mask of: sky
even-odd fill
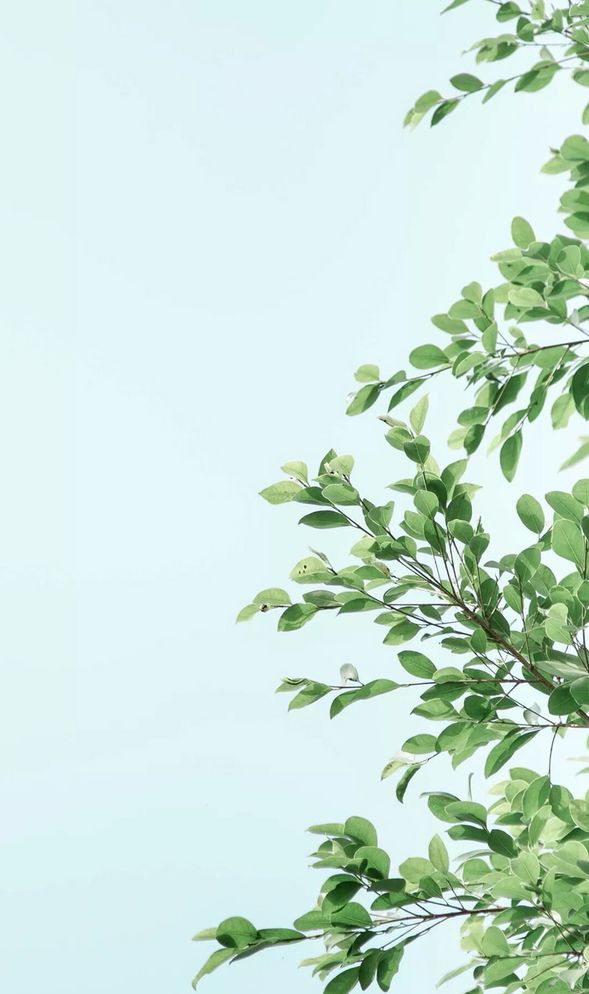
[[[235,627],[235,614],[260,588],[284,584],[292,566],[317,539],[297,529],[293,508],[270,508],[258,496],[288,458],[317,462],[329,447],[356,454],[358,479],[374,494],[402,474],[373,414],[350,420],[343,415],[354,369],[364,361],[395,371],[414,344],[435,339],[428,317],[448,306],[471,279],[493,280],[489,255],[509,244],[510,218],[520,213],[550,238],[561,180],[538,174],[550,146],[580,128],[581,97],[560,81],[538,96],[502,94],[484,109],[473,99],[437,129],[401,130],[402,116],[418,94],[472,65],[459,53],[493,26],[479,3],[441,19],[435,0],[271,2],[267,0],[57,0],[53,3],[4,4],[0,42],[2,109],[0,447],[4,484],[0,491],[1,658],[0,787],[3,796],[0,981],[13,994],[185,993],[207,950],[190,942],[192,933],[236,912],[262,926],[286,924],[313,905],[321,877],[308,869],[309,823],[360,814],[374,820],[395,864],[422,851],[436,828],[414,790],[402,808],[379,772],[417,723],[385,700],[351,710],[331,725],[322,705],[291,715],[274,689],[283,675],[334,679],[342,662],[353,662],[363,675],[394,675],[394,659],[362,617],[320,620],[296,635],[277,635],[272,617]],[[520,484],[537,495],[576,477],[556,477],[563,441],[536,424],[513,486],[498,480],[496,461],[479,454],[473,461],[483,512],[502,550],[526,539],[512,509]],[[290,951],[279,950],[217,973],[202,984],[212,994],[252,990],[295,994],[320,989]],[[445,933],[409,957],[397,991],[431,990],[439,975],[462,961]],[[457,410],[454,390],[440,383],[431,395],[433,436],[441,447]],[[448,768],[421,789],[452,783]]]

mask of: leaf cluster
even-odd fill
[[[396,778],[395,795],[401,803],[423,767],[445,756],[453,771],[475,756],[491,783],[489,804],[468,796],[440,789],[427,795],[428,810],[442,825],[423,855],[392,854],[380,845],[375,827],[362,816],[310,828],[321,840],[312,855],[314,867],[326,873],[315,905],[287,928],[261,928],[237,915],[194,937],[217,943],[193,985],[221,965],[282,945],[316,942],[321,951],[304,961],[325,984],[324,994],[346,994],[356,988],[389,991],[408,946],[449,922],[460,921],[465,961],[442,981],[469,973],[469,994],[492,990],[538,994],[589,993],[589,793],[578,797],[552,779],[554,743],[589,731],[589,478],[539,496],[520,492],[513,509],[526,531],[523,546],[506,555],[498,551],[477,509],[479,487],[470,480],[471,458],[483,444],[498,451],[502,476],[513,482],[529,425],[548,412],[552,429],[566,430],[572,418],[589,421],[589,140],[574,134],[552,150],[543,172],[568,174],[569,187],[559,201],[566,231],[550,239],[539,238],[525,217],[512,219],[511,244],[494,255],[499,277],[490,287],[471,280],[445,311],[432,317],[438,340],[416,346],[409,355],[410,375],[403,369],[384,377],[372,362],[359,366],[347,414],[360,415],[386,395],[385,438],[403,475],[389,484],[390,498],[377,500],[364,492],[351,455],[327,451],[314,476],[300,459],[282,465],[283,477],[260,492],[268,504],[298,507],[300,524],[315,531],[352,530],[349,558],[312,548],[291,568],[289,590],[279,586],[262,589],[239,613],[238,622],[276,611],[279,632],[294,632],[324,616],[360,615],[375,624],[392,662],[382,674],[346,661],[332,681],[314,673],[284,678],[277,690],[289,697],[289,712],[327,701],[331,719],[359,703],[410,711],[419,728],[384,765],[382,779]],[[453,76],[449,96],[430,89],[416,101],[405,122],[413,126],[426,116],[436,125],[476,92],[487,102],[512,82],[517,92],[537,92],[565,73],[579,86],[589,86],[589,0],[555,3],[490,0],[500,32],[474,44],[476,64],[502,63],[529,50],[533,61],[521,72],[488,82],[467,72]],[[430,395],[439,377],[452,377],[469,395],[447,444],[459,457],[436,459],[426,429]],[[569,468],[589,455],[589,437],[584,436],[562,465]],[[509,764],[530,744],[537,770]],[[401,418],[397,409],[411,398],[407,415]],[[448,11],[470,0],[453,0]]]

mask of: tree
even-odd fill
[[[589,140],[576,134],[554,150],[543,171],[569,174],[571,185],[560,201],[568,233],[542,241],[523,217],[512,221],[513,246],[495,255],[500,280],[489,290],[470,282],[447,312],[433,317],[439,343],[418,345],[408,356],[415,374],[400,371],[383,379],[375,365],[362,365],[355,374],[360,386],[346,412],[356,416],[388,396],[386,439],[405,462],[407,475],[392,485],[399,503],[374,504],[354,480],[354,458],[328,451],[312,479],[303,461],[284,464],[285,478],[261,491],[269,504],[307,504],[300,522],[314,529],[347,528],[355,535],[350,562],[340,566],[319,551],[297,562],[289,578],[305,592],[293,602],[286,589],[267,588],[240,612],[239,620],[278,610],[278,631],[294,632],[320,613],[370,612],[398,658],[400,678],[362,681],[353,665],[342,666],[340,685],[331,686],[306,677],[284,680],[278,690],[291,695],[289,709],[299,709],[329,697],[331,718],[353,704],[386,694],[401,708],[404,693],[419,699],[412,712],[430,724],[403,744],[403,752],[386,766],[382,776],[397,776],[396,793],[399,802],[423,766],[448,753],[454,767],[482,752],[486,778],[501,773],[492,805],[441,790],[428,795],[427,806],[455,844],[452,861],[440,834],[434,834],[426,854],[404,860],[395,876],[371,822],[358,816],[309,828],[318,839],[314,866],[327,872],[315,907],[302,914],[291,928],[259,929],[245,918],[234,917],[194,937],[217,943],[193,984],[219,966],[280,944],[323,943],[323,950],[307,961],[326,984],[325,994],[345,994],[355,988],[388,990],[401,964],[405,947],[454,919],[460,920],[468,961],[450,976],[471,972],[470,994],[492,989],[553,994],[589,991],[589,801],[553,782],[551,764],[555,738],[589,730],[589,479],[580,479],[569,492],[552,490],[542,503],[529,493],[518,496],[514,510],[531,534],[528,546],[496,561],[487,557],[490,538],[476,512],[476,486],[468,481],[469,462],[496,417],[503,422],[490,447],[499,449],[500,470],[509,482],[515,478],[527,424],[540,417],[549,398],[551,427],[563,430],[575,414],[589,421],[589,248]],[[418,99],[405,120],[412,127],[428,114],[434,126],[477,92],[486,102],[511,82],[516,92],[538,92],[564,71],[580,86],[589,85],[589,2],[569,1],[547,12],[543,0],[524,4],[490,0],[502,33],[476,43],[476,63],[502,62],[524,49],[541,58],[519,74],[489,84],[466,72],[452,77],[453,96],[429,90]],[[443,375],[464,381],[471,405],[462,410],[448,444],[464,452],[447,464],[437,462],[425,432],[429,399],[422,389]],[[508,765],[521,746],[535,740],[538,769]],[[562,464],[571,467],[589,454],[589,437]],[[404,421],[390,414],[413,397]],[[468,1],[454,0],[447,11]]]

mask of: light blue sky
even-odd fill
[[[399,122],[415,96],[467,64],[457,56],[490,23],[478,3],[441,20],[435,0],[272,2],[268,0],[63,0],[4,5],[0,50],[3,140],[2,189],[1,534],[2,670],[0,749],[3,858],[0,981],[9,994],[183,993],[206,951],[189,943],[191,933],[235,911],[262,925],[285,924],[311,906],[321,877],[305,869],[309,822],[364,813],[378,824],[396,862],[418,853],[436,828],[414,795],[401,809],[379,770],[415,725],[386,701],[353,710],[331,726],[321,706],[289,717],[273,690],[282,674],[332,677],[345,660],[372,675],[393,673],[394,660],[365,619],[322,620],[295,636],[277,636],[271,618],[235,628],[234,614],[259,588],[282,583],[310,541],[289,509],[271,509],[255,495],[290,457],[316,461],[329,446],[357,453],[359,477],[374,494],[402,472],[373,417],[346,420],[343,411],[353,369],[368,360],[396,370],[412,344],[432,338],[428,317],[449,305],[467,281],[492,278],[488,255],[507,244],[511,216],[524,213],[540,232],[553,233],[559,181],[538,175],[549,144],[578,129],[582,97],[560,83],[536,98],[500,96],[483,111],[474,100],[438,129],[404,133]],[[205,980],[210,994],[257,991],[305,992],[320,988],[280,951]],[[520,485],[497,484],[495,464],[476,459],[477,478],[494,482],[482,503],[503,544],[524,539],[509,510]],[[562,444],[537,427],[520,470],[529,490],[551,490]],[[398,990],[430,990],[438,975],[461,960],[442,935],[427,953],[413,953]],[[443,386],[433,399],[436,436],[443,441],[457,401]]]

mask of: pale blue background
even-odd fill
[[[140,0],[2,3],[0,78],[2,135],[1,258],[1,659],[2,910],[0,980],[9,994],[185,993],[205,951],[189,942],[192,932],[236,911],[262,925],[286,923],[311,906],[320,878],[305,869],[309,822],[363,812],[377,822],[396,862],[419,851],[436,828],[414,792],[403,809],[379,780],[379,769],[415,725],[387,701],[355,709],[330,726],[322,706],[289,717],[273,690],[282,674],[334,677],[341,662],[352,661],[367,675],[394,673],[394,657],[364,618],[322,619],[299,635],[277,636],[271,618],[235,629],[234,613],[267,584],[281,584],[310,541],[332,550],[335,540],[298,532],[291,509],[271,509],[256,496],[286,458],[317,460],[329,445],[358,453],[358,475],[375,496],[404,471],[372,415],[351,421],[342,414],[354,367],[366,360],[397,369],[411,344],[435,337],[427,318],[453,301],[464,282],[491,278],[490,252],[507,245],[510,217],[520,212],[551,236],[560,181],[538,175],[549,144],[577,129],[583,94],[558,83],[542,96],[499,97],[482,111],[475,98],[436,131],[401,132],[400,119],[416,95],[468,64],[457,53],[493,25],[481,4],[440,20],[435,0],[331,0]],[[217,974],[202,984],[211,993],[320,990],[307,974],[294,969],[295,958],[278,952]],[[430,990],[441,971],[461,961],[446,932],[422,950],[413,949],[399,991]],[[476,458],[476,478],[494,481],[481,502],[504,550],[512,534],[526,540],[509,507],[520,486],[497,485],[495,463]],[[564,444],[536,427],[522,459],[527,489],[551,489]],[[455,413],[456,397],[440,386],[432,422],[441,441]]]

